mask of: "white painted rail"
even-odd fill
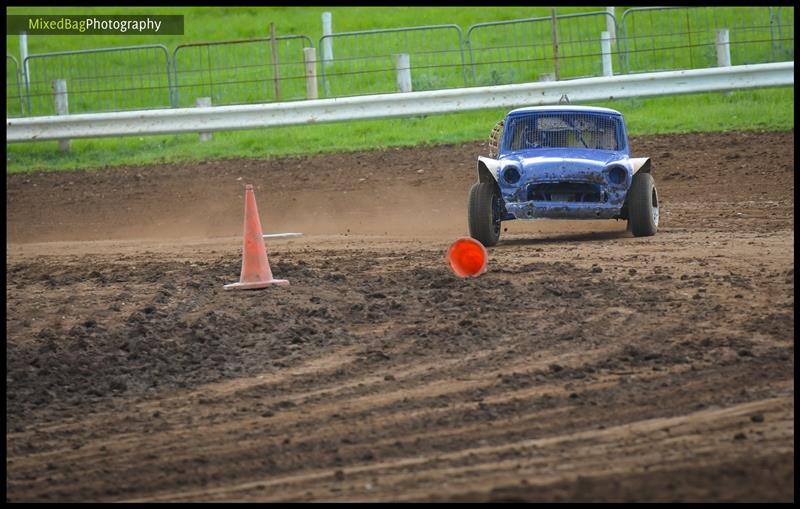
[[[7,119],[7,142],[203,132],[250,129],[291,125],[409,116],[483,109],[557,104],[565,93],[572,103],[614,99],[794,85],[794,62],[783,62],[691,70],[635,74],[559,81],[365,96],[247,105],[171,109]]]

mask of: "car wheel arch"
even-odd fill
[[[489,168],[485,161],[481,158],[478,162],[478,178],[480,182],[487,182],[492,183],[495,187],[499,195],[502,196],[501,190],[499,184],[495,175]]]
[[[631,186],[632,184],[632,178],[638,173],[647,173],[652,174],[651,158],[647,157],[645,158],[630,158],[629,161],[630,162],[632,171],[631,176]],[[627,220],[628,218],[628,200],[630,188],[630,184],[626,191],[626,195],[620,212],[620,218]]]
[[[631,158],[630,162],[632,166],[632,172],[634,175],[639,172],[644,173],[651,173],[652,166],[651,165],[651,160],[648,156],[648,158]]]

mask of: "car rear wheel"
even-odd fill
[[[494,184],[490,182],[477,182],[472,187],[469,194],[468,217],[470,236],[488,247],[496,245],[499,240],[503,205],[502,200]]]
[[[648,173],[638,173],[634,175],[632,183],[628,193],[628,227],[634,236],[650,236],[655,235],[658,227],[659,219],[659,203],[657,191],[652,175]]]

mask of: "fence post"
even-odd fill
[[[27,92],[29,88],[29,78],[27,57],[28,57],[27,37],[27,33],[23,30],[20,34],[19,45],[20,43],[20,53],[22,64],[22,73],[25,87]]]
[[[601,48],[602,58],[603,76],[613,76],[613,69],[611,51],[611,36],[609,32],[601,32]]]
[[[410,54],[396,54],[396,79],[398,92],[412,92],[412,86],[410,62]]]
[[[323,37],[332,35],[332,16],[331,12],[322,12],[322,31],[323,35],[322,54],[323,64],[327,66],[331,64],[333,59],[332,42],[331,37]]]
[[[307,99],[318,99],[318,92],[316,68],[316,50],[312,47],[303,48],[305,68],[306,88],[306,93]]]
[[[212,107],[212,97],[198,97],[196,100],[196,107]],[[212,132],[200,132],[199,135],[202,142],[208,141],[212,139]]]
[[[54,80],[52,83],[54,95],[56,114],[59,115],[68,115],[68,101],[66,80]],[[64,152],[69,152],[71,143],[69,139],[58,139],[59,151]]]
[[[729,67],[731,64],[729,37],[729,30],[726,28],[716,30],[716,41],[717,65],[721,67]],[[733,95],[733,91],[728,91],[723,94],[728,97]]]
[[[24,30],[20,34],[20,39],[19,41],[20,45],[21,67],[20,72],[22,79],[22,87],[24,88],[25,102],[27,109],[28,115],[31,115],[30,83],[28,59],[27,34]],[[20,113],[24,116],[24,110]]]
[[[270,23],[270,40],[273,70],[274,87],[275,91],[276,101],[281,101],[280,81],[278,58],[278,52],[275,31],[275,27],[274,23]]]
[[[717,65],[721,67],[729,67],[731,64],[729,37],[729,30],[726,28],[716,30],[716,43]]]
[[[557,23],[556,8],[551,8],[552,38],[553,53],[554,65],[554,73],[556,81],[560,81],[560,74],[559,53],[558,46],[557,27]]]
[[[616,39],[615,11],[615,7],[606,7],[606,12],[611,16],[605,16],[606,19],[607,31],[610,35],[610,38],[613,43]]]

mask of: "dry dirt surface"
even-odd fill
[[[445,263],[448,244],[466,233],[466,199],[484,143],[265,160],[240,160],[7,176],[6,389],[7,501],[794,501],[794,131],[639,137],[632,140],[634,156],[651,156],[662,205],[662,226],[654,238],[632,238],[621,221],[509,222],[499,245],[489,250],[489,271],[478,278],[458,279]],[[245,183],[254,183],[264,232],[304,232],[304,238],[268,242],[271,271],[292,284],[251,292],[225,291],[222,285],[238,281],[241,264],[243,199]]]

